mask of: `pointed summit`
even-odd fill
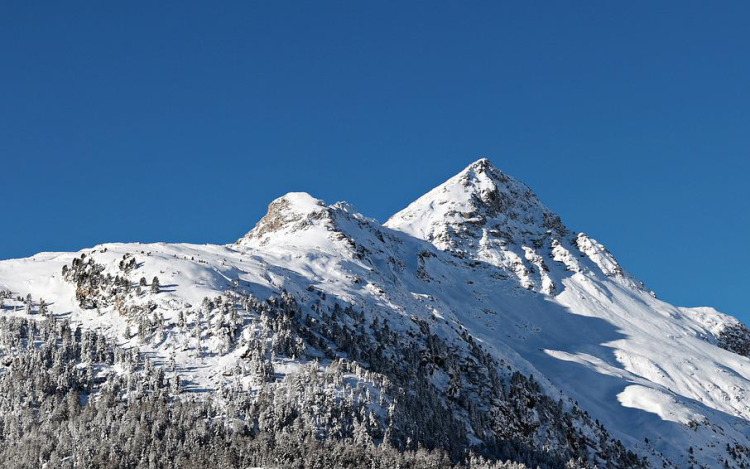
[[[643,288],[642,282],[626,272],[606,248],[584,234],[579,234],[571,240],[573,233],[566,228],[559,217],[544,205],[529,187],[499,170],[488,160],[483,158],[471,164],[455,176],[429,192],[389,219],[384,226],[430,242],[439,249],[452,252],[456,255],[493,265],[504,270],[509,278],[515,278],[523,288],[553,295],[557,291],[562,278],[583,269],[578,260],[584,256],[594,264],[588,264],[606,277],[613,278],[635,289]],[[565,264],[565,272],[553,274],[552,263]]]
[[[485,157],[471,164],[455,176],[418,199],[406,208],[392,216],[385,225],[431,242],[441,249],[458,251],[473,250],[481,239],[488,237],[499,239],[507,243],[524,243],[551,234],[561,236],[568,232],[559,217],[546,207],[526,185],[508,176],[498,169]]]
[[[494,170],[495,168],[489,159],[483,157],[472,163],[463,171],[470,169],[474,169],[475,171],[482,172],[489,170]]]

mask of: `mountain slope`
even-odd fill
[[[479,160],[381,225],[344,203],[329,205],[304,193],[291,193],[272,202],[265,217],[243,238],[227,246],[172,244],[107,244],[77,253],[43,253],[30,258],[0,262],[0,282],[6,316],[44,320],[70,320],[111,339],[117,348],[139,350],[172,380],[180,377],[182,395],[216,395],[228,402],[252,401],[259,414],[236,419],[259,434],[291,431],[267,421],[263,398],[303,378],[314,388],[317,373],[339,377],[320,385],[322,394],[359,396],[350,401],[332,396],[323,407],[349,416],[347,427],[304,411],[296,397],[292,421],[303,419],[317,437],[393,445],[401,451],[426,447],[446,452],[454,462],[464,461],[469,447],[490,458],[559,467],[571,459],[624,467],[641,466],[644,457],[652,466],[737,465],[747,460],[749,408],[744,398],[750,376],[746,330],[737,320],[712,310],[678,308],[658,300],[599,243],[585,235],[574,233],[525,186],[492,166],[488,160]],[[114,365],[110,376],[125,374]],[[5,346],[3,355],[20,353]]]
[[[524,185],[503,174],[482,159],[392,217],[386,225],[432,242],[439,248],[458,253],[462,257],[497,266],[519,286],[545,293],[545,307],[537,309],[526,299],[511,306],[505,297],[491,301],[502,313],[490,319],[482,318],[484,328],[500,329],[511,324],[520,325],[533,333],[486,335],[486,341],[503,340],[535,366],[538,371],[596,415],[614,434],[635,447],[644,446],[642,440],[648,438],[650,447],[668,454],[673,460],[687,462],[688,447],[695,446],[713,453],[709,460],[716,461],[722,452],[709,450],[717,432],[744,445],[749,408],[744,398],[749,369],[747,358],[706,344],[738,321],[716,312],[699,314],[694,310],[677,308],[660,301],[618,263],[604,247],[584,234],[574,234]]]

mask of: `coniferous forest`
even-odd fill
[[[231,372],[236,378],[252,376],[253,392],[231,383],[215,393],[186,392],[170,364],[156,364],[135,348],[121,348],[102,335],[50,314],[39,319],[10,316],[0,317],[0,348],[2,359],[0,410],[0,462],[18,467],[206,467],[432,467],[466,466],[475,467],[585,467],[594,448],[599,458],[619,467],[638,467],[642,462],[576,407],[568,410],[542,393],[536,381],[514,371],[502,376],[495,371],[501,367],[465,334],[470,354],[463,357],[430,331],[429,325],[415,318],[415,331],[404,338],[390,329],[387,321],[369,323],[353,307],[336,304],[328,311],[303,311],[290,294],[263,301],[234,294],[204,302],[207,309],[225,308],[227,320],[208,334],[228,334],[228,347],[244,347],[246,360]],[[278,380],[273,367],[280,357],[301,358],[305,365]],[[464,417],[491,443],[480,446],[469,446]],[[451,377],[450,392],[443,397],[430,380],[439,372]],[[137,329],[148,341],[162,327],[144,318]],[[580,431],[581,425],[595,428],[598,441]],[[254,331],[250,339],[238,332],[246,326]],[[79,286],[91,284],[93,278],[84,274]],[[103,278],[99,287],[121,282]],[[544,435],[547,451],[536,443]],[[78,299],[85,304],[91,299],[81,294]],[[77,274],[65,272],[73,281]]]

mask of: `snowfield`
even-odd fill
[[[345,202],[328,205],[305,193],[291,193],[270,203],[268,214],[241,240],[227,245],[163,244],[104,244],[76,253],[40,253],[30,258],[0,261],[0,291],[10,292],[1,314],[40,318],[37,304],[42,298],[54,317],[67,318],[112,337],[121,348],[138,348],[160,366],[172,362],[187,392],[208,393],[235,379],[230,373],[247,350],[227,347],[217,335],[194,336],[189,325],[202,322],[209,331],[219,319],[198,313],[205,299],[232,292],[264,299],[287,291],[307,309],[330,297],[360,308],[368,318],[387,319],[392,329],[406,333],[414,328],[414,319],[428,323],[432,332],[448,341],[465,332],[494,358],[537,380],[545,393],[569,407],[575,402],[628,448],[658,466],[688,467],[692,460],[711,468],[730,462],[727,447],[750,447],[749,358],[717,346],[726,327],[738,327],[738,320],[709,308],[680,308],[661,301],[619,263],[605,247],[585,234],[573,232],[526,187],[481,159],[381,224],[360,214]],[[116,303],[83,309],[76,297],[76,285],[64,279],[63,269],[83,254],[105,267],[104,273],[127,278],[135,285],[144,277],[146,286]],[[148,305],[167,325],[157,336],[139,337],[137,320],[122,308]],[[275,370],[281,376],[295,372],[304,360],[279,356]],[[437,389],[449,389],[449,375],[437,373],[434,378]],[[123,259],[135,259],[135,266],[127,272],[119,266]],[[239,384],[250,393],[254,385],[248,378]],[[158,293],[150,290],[153,277],[159,277]],[[29,294],[34,302],[29,309],[22,300]]]

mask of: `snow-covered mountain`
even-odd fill
[[[225,411],[222,420],[243,424],[250,435],[301,432],[316,438],[410,451],[425,448],[443,452],[454,462],[471,462],[467,450],[485,457],[558,467],[569,461],[612,466],[735,467],[750,463],[750,407],[745,395],[750,381],[750,333],[738,320],[709,308],[680,308],[659,300],[600,243],[570,229],[526,187],[482,158],[381,224],[342,202],[329,205],[305,193],[290,193],[270,203],[267,213],[248,234],[230,245],[150,244],[105,244],[76,253],[42,253],[30,258],[0,262],[0,292],[4,317],[44,322],[65,320],[101,335],[119,350],[138,350],[149,362],[128,368],[116,360],[95,365],[100,385],[82,391],[94,403],[111,380],[160,368],[174,400],[211,397],[229,405],[241,400],[254,410],[239,414]],[[26,352],[30,335],[23,333],[14,340],[0,338],[0,355],[12,357]],[[281,422],[267,415],[283,393],[291,413]],[[114,394],[125,402],[143,392],[134,385]],[[94,367],[94,360],[79,359],[78,368]],[[3,361],[7,377],[13,370],[13,361]],[[313,388],[329,397],[313,399]]]

